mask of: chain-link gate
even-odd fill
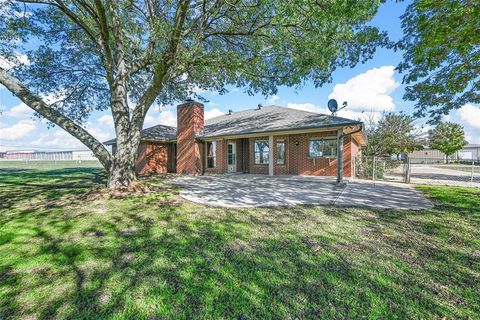
[[[359,156],[355,158],[355,177],[359,179],[363,179],[377,181],[383,181],[406,182],[406,178],[407,162],[403,159],[396,159],[389,157]]]

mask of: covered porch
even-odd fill
[[[354,157],[359,152],[361,141],[364,138],[362,134],[358,134],[358,128],[350,127],[341,127],[321,130],[300,130],[285,132],[279,132],[259,134],[250,134],[239,136],[209,138],[202,141],[202,154],[203,174],[216,173],[247,173],[273,176],[284,175],[304,175],[336,177],[337,183],[342,183],[344,177],[354,177]]]

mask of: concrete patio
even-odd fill
[[[411,210],[427,209],[434,206],[419,192],[409,185],[398,183],[378,182],[374,185],[371,181],[355,180],[350,182],[345,186],[340,187],[336,185],[334,177],[288,176],[277,176],[271,177],[263,175],[239,174],[225,175],[186,176],[175,177],[171,182],[182,187],[180,196],[187,200],[205,205],[234,208],[283,206],[300,205],[329,205]]]

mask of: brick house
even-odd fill
[[[238,112],[234,112],[204,121],[204,105],[195,101],[189,100],[177,107],[177,128],[160,125],[142,130],[136,169],[139,174],[176,172],[181,174],[246,173],[272,175],[307,175],[349,177],[354,176],[354,157],[360,152],[360,148],[367,143],[362,122],[339,117],[274,106],[267,106]],[[115,153],[115,139],[106,142]],[[343,164],[343,170],[337,170],[338,158]]]

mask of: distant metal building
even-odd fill
[[[434,149],[426,148],[426,149],[415,151],[407,155],[411,160],[413,162],[417,163],[428,162],[428,160],[446,160],[446,155],[442,152],[438,150]],[[469,144],[449,157],[450,160],[480,160],[480,144]]]
[[[442,152],[438,150],[434,149],[426,148],[422,150],[417,150],[410,153],[408,155],[412,163],[429,163],[436,160],[436,161],[445,162],[446,160],[446,155]],[[450,155],[450,159],[454,159],[455,157]]]
[[[68,161],[97,160],[91,151],[87,150],[60,151],[47,151],[25,150],[13,150],[9,151],[6,151],[2,159],[9,160],[37,161]]]
[[[466,160],[480,160],[480,144],[468,144],[461,150],[457,152],[458,156],[459,159]]]
[[[88,150],[74,150],[76,151],[72,151],[72,160],[78,161],[89,160],[97,160],[97,156],[96,158],[92,151]]]

